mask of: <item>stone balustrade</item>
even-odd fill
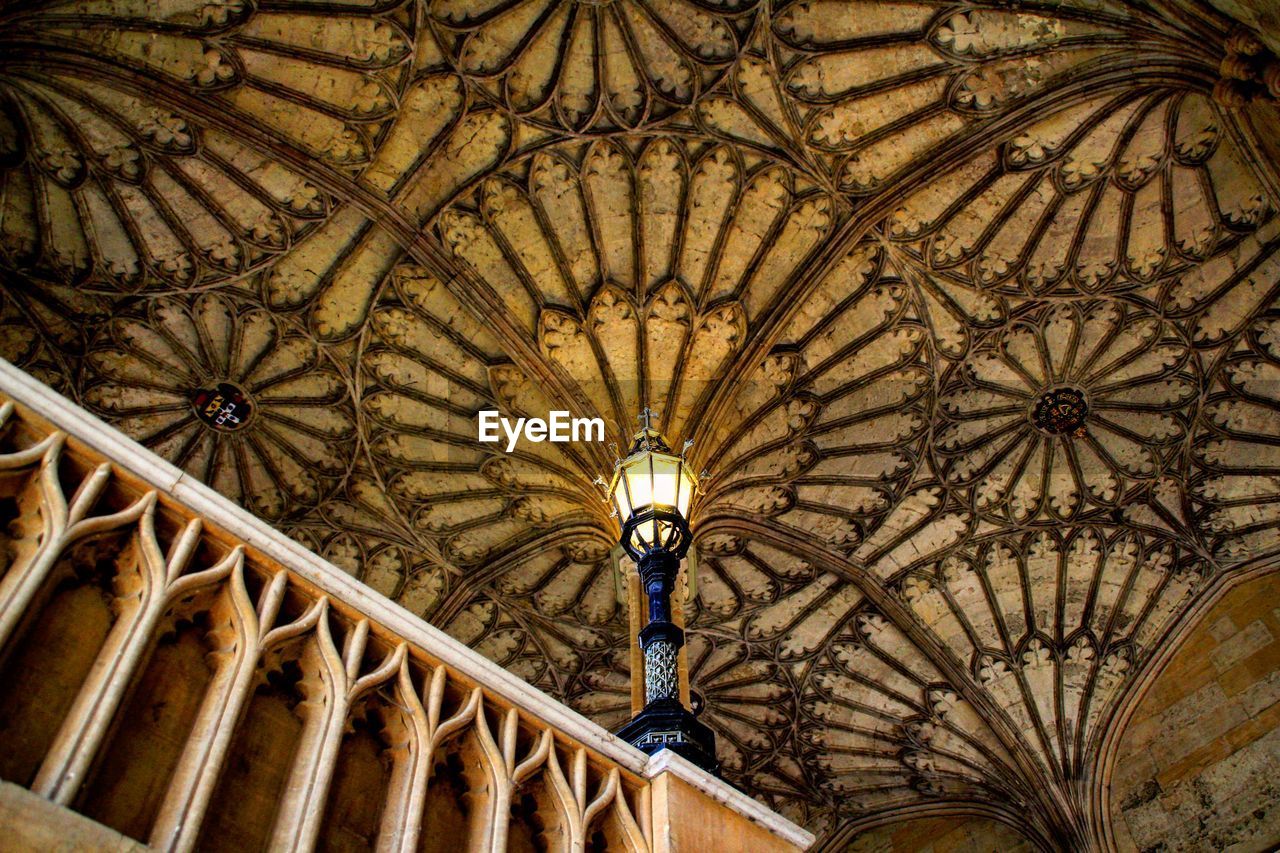
[[[537,850],[804,849],[812,836],[668,752],[651,759],[362,585],[4,362],[0,362],[0,779],[0,813],[12,846],[176,850]]]

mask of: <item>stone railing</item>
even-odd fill
[[[539,850],[804,849],[812,836],[668,752],[651,759],[370,590],[6,363],[0,362],[0,778],[0,820],[10,849],[147,847],[166,850]]]

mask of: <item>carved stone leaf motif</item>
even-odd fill
[[[167,4],[87,2],[68,12],[52,4],[36,8],[5,29],[24,46],[14,48],[0,84],[7,96],[0,132],[7,142],[4,165],[6,192],[16,216],[6,217],[0,244],[11,262],[114,289],[209,284],[259,268],[300,239],[332,210],[331,198],[283,158],[265,158],[237,132],[215,127],[210,108],[232,112],[248,127],[264,128],[333,168],[358,170],[375,152],[379,130],[396,109],[403,68],[412,53],[412,25],[387,12],[345,18],[341,30],[319,9],[282,14],[259,11],[249,2]],[[161,96],[142,95],[127,82],[133,73],[146,76]],[[176,99],[196,105],[192,110],[170,107]]]
[[[508,416],[545,416],[550,405],[536,397],[539,387],[513,365],[487,365],[502,353],[489,332],[466,313],[438,280],[411,264],[396,268],[390,292],[371,314],[371,332],[362,357],[363,368],[372,383],[363,394],[362,409],[371,426],[370,445],[374,462],[388,486],[388,494],[417,537],[436,543],[446,563],[473,566],[504,554],[514,545],[558,525],[592,521],[581,512],[598,494],[582,466],[558,444],[521,442],[517,453],[502,454],[507,438],[494,445],[478,444],[476,412],[496,406]]]
[[[914,322],[906,288],[886,275],[881,253],[867,243],[852,250],[826,275],[784,332],[782,351],[769,357],[760,370],[748,376],[733,402],[733,426],[715,437],[720,441],[708,461],[719,473],[707,492],[706,506],[776,517],[779,523],[817,536],[837,549],[855,548],[877,524],[916,465],[922,449],[932,390],[923,357],[924,331]]]
[[[1215,552],[1225,563],[1257,558],[1275,552],[1280,515],[1280,462],[1276,449],[1276,438],[1280,433],[1280,318],[1275,305],[1250,327],[1245,342],[1220,368],[1213,394],[1205,407],[1196,434],[1193,455],[1195,466],[1192,493],[1202,524],[1215,547]]]
[[[935,450],[946,482],[970,490],[975,508],[1018,523],[1076,517],[1092,509],[1119,506],[1139,484],[1158,477],[1166,466],[1168,450],[1185,435],[1186,409],[1196,396],[1198,386],[1186,344],[1172,328],[1156,318],[1111,302],[1073,306],[1059,305],[1030,314],[988,338],[963,365],[952,369],[939,407],[946,422],[936,433]],[[1088,410],[1073,434],[1056,434],[1037,423],[1036,408],[1055,398],[1059,388],[1083,394]]]
[[[277,311],[306,307],[311,331],[323,341],[356,335],[388,269],[402,249],[393,234],[350,206],[330,220],[340,204],[321,186],[359,176],[360,185],[346,196],[373,193],[391,202],[408,222],[433,214],[460,185],[501,158],[512,140],[507,119],[492,113],[466,115],[461,79],[444,69],[408,80],[411,61],[434,67],[444,61],[413,41],[414,16],[403,2],[340,9],[341,27],[320,8],[264,12],[247,3],[180,3],[157,10],[144,3],[89,3],[73,17],[27,15],[14,33],[36,41],[70,23],[93,68],[53,74],[37,59],[11,64],[0,84],[11,95],[0,119],[0,135],[12,150],[0,156],[11,214],[0,228],[0,249],[9,264],[111,292],[214,285],[260,270],[263,297]],[[120,79],[136,72],[147,75],[157,95],[135,90]],[[264,154],[263,139],[285,151]],[[298,163],[312,163],[320,175],[310,175]],[[152,39],[148,27],[165,31]]]
[[[49,281],[40,281],[27,292],[22,289],[0,289],[0,356],[64,394],[74,397],[78,394],[72,366],[81,358],[87,343],[88,332],[77,318],[102,317],[108,313],[108,300],[82,290]]]
[[[1202,94],[1131,92],[1105,92],[1035,122],[903,200],[888,220],[888,234],[936,276],[1011,294],[1082,294],[1139,290],[1161,277],[1186,272],[1198,262],[1235,243],[1271,218],[1273,208],[1258,177],[1246,163],[1238,144],[1226,133],[1220,109]]]
[[[1169,279],[1163,288],[1164,302],[1170,314],[1185,318],[1192,341],[1198,346],[1208,348],[1218,346],[1244,331],[1253,319],[1277,297],[1277,274],[1280,270],[1280,219],[1273,217],[1237,245],[1212,257],[1181,275]]]
[[[1147,539],[1112,529],[1078,528],[1064,533],[1045,531],[968,546],[905,576],[898,591],[915,614],[961,661],[975,668],[980,682],[1007,713],[1046,770],[1079,767],[1089,742],[1096,737],[1112,694],[1097,682],[1089,667],[1104,664],[1114,653],[1131,665],[1145,659],[1191,592],[1200,587],[1202,578],[1180,565],[1182,557],[1169,541]],[[1063,696],[1065,712],[1060,715],[1054,696]]]
[[[1171,543],[1110,528],[1081,528],[997,538],[960,547],[944,558],[896,575],[884,573],[916,620],[964,666],[964,685],[948,684],[929,653],[888,620],[864,606],[823,652],[802,696],[805,757],[840,797],[837,808],[846,815],[904,805],[920,797],[997,799],[1023,804],[1025,827],[1032,835],[1046,830],[1034,805],[1044,782],[1028,780],[1016,767],[1019,760],[989,726],[988,712],[973,705],[974,690],[1011,725],[1018,751],[1032,756],[1041,779],[1075,776],[1107,721],[1120,685],[1149,655],[1203,578],[1179,564],[1183,558]],[[1060,801],[1070,802],[1073,795],[1065,788]]]
[[[782,595],[788,594],[813,579],[814,571],[805,561],[776,547],[757,541],[745,541],[741,537],[719,533],[700,535],[697,540],[699,559],[694,624],[707,628],[722,623],[738,624],[744,616],[755,618],[777,603]]]
[[[490,179],[473,200],[475,212],[460,203],[441,215],[438,226],[445,244],[477,270],[521,324],[535,333],[545,359],[567,372],[596,412],[625,434],[642,401],[664,412],[664,429],[677,436],[742,345],[753,318],[769,308],[784,281],[830,227],[829,201],[812,190],[801,191],[783,168],[766,162],[749,163],[731,147],[718,146],[692,159],[687,148],[661,138],[645,146],[634,159],[619,146],[595,142],[577,164],[564,152],[540,153],[526,162],[527,178]]]
[[[67,76],[37,75],[4,81],[11,105],[0,123],[19,146],[2,166],[11,216],[7,216],[0,237],[0,248],[11,265],[64,279],[85,280],[106,291],[210,284],[262,267],[315,227],[330,212],[332,202],[300,173],[281,164],[267,162],[231,134],[215,130],[102,82]]]
[[[779,6],[770,27],[777,44],[784,90],[804,116],[803,142],[816,151],[836,154],[839,187],[858,195],[878,191],[949,143],[1080,76],[1100,75],[1110,66],[1135,65],[1147,53],[1153,63],[1167,56],[1162,39],[1179,36],[1160,15],[1117,4],[1104,14],[1082,15],[1075,10],[1015,10],[970,4],[943,10],[930,5],[883,2],[859,3],[858,15],[841,14],[841,5],[833,0],[799,0]],[[1058,152],[1032,134],[1023,133],[1015,154],[1021,163],[1044,160]],[[1183,54],[1186,65],[1212,69],[1216,60]],[[1153,166],[1135,158],[1126,172],[1141,173]],[[1092,160],[1082,163],[1081,175],[1098,169]]]
[[[439,73],[420,77],[405,91],[403,104],[370,165],[360,174],[357,194],[369,192],[388,202],[411,230],[427,220],[475,176],[502,161],[512,143],[512,130],[506,118],[493,113],[467,113],[460,81],[454,75]],[[261,278],[263,298],[276,310],[306,309],[308,323],[318,339],[332,341],[350,339],[361,331],[394,265],[401,260],[403,236],[353,206],[338,212]],[[451,232],[470,233],[476,226],[471,220],[452,217],[444,224]]]
[[[561,3],[521,0],[480,7],[457,0],[433,0],[429,6],[434,33],[456,68],[493,101],[539,125],[578,131],[609,132],[652,124],[698,101],[736,57],[754,19],[756,2],[744,0],[709,5],[676,0],[645,3],[628,0],[612,4],[577,0]]]
[[[352,474],[344,489],[286,529],[288,534],[383,595],[398,601],[411,611],[428,620],[457,583],[460,570],[445,559],[435,543],[417,533],[402,515],[382,485],[374,480],[365,469]]]
[[[254,512],[274,520],[288,518],[322,501],[352,462],[355,428],[347,385],[310,340],[289,330],[271,313],[222,296],[207,294],[189,298],[156,299],[145,310],[113,319],[88,357],[84,402],[108,418],[125,433]],[[199,393],[227,383],[242,392],[250,408],[234,429],[221,429],[202,418]]]
[[[713,471],[695,524],[700,583],[689,615],[693,671],[735,782],[816,831],[926,801],[1013,808],[1030,838],[1082,841],[1075,811],[1112,708],[1216,572],[1274,556],[1280,490],[1275,303],[1280,225],[1272,175],[1253,124],[1266,102],[1233,113],[1209,97],[1229,26],[1202,8],[1196,30],[1166,7],[1076,0],[1041,8],[808,0],[777,4],[562,0],[301,5],[90,0],[76,5],[25,3],[0,34],[0,353],[291,533],[320,554],[540,687],[611,726],[628,711],[627,630],[608,553],[617,529],[591,480],[612,461],[604,447],[521,442],[515,454],[475,442],[477,410],[541,417],[553,408],[603,416],[620,442],[649,403],[674,441],[695,436],[694,462]],[[228,382],[254,409],[245,425],[216,431],[192,409],[192,395]]]
[[[563,615],[550,618],[515,598],[496,592],[479,592],[460,600],[463,606],[440,614],[439,624],[450,634],[532,684],[556,695],[567,695],[573,682],[587,672],[598,672],[602,666],[599,659],[607,652],[611,636],[619,636],[616,625],[607,632],[585,625],[572,617]]]
[[[1008,321],[1011,299],[989,289],[976,287],[947,274],[927,269],[911,257],[898,245],[890,244],[885,247],[886,262],[904,282],[914,286],[922,317],[930,326],[932,343],[938,355],[951,360],[963,358],[972,348],[974,339],[986,331]]]
[[[930,6],[867,2],[857,16],[840,16],[836,3],[798,2],[784,5],[774,16],[773,31],[786,52],[784,83],[789,96],[810,107],[805,123],[805,142],[817,149],[841,153],[840,181],[842,188],[863,194],[880,188],[897,172],[947,139],[1045,90],[1057,75],[1081,68],[1105,53],[1104,45],[1116,28],[1075,19],[991,9],[964,9],[943,13]]]
[[[863,609],[820,660],[801,693],[802,730],[801,738],[806,764],[823,773],[827,790],[838,799],[838,812],[847,815],[907,804],[926,796],[974,794],[982,785],[994,785],[999,794],[1018,801],[1027,798],[1007,783],[1011,759],[990,730],[985,727],[970,704],[942,682],[939,673],[897,628],[870,609]]]
[[[280,124],[302,148],[338,166],[366,162],[372,150],[371,125],[388,116],[396,107],[396,89],[402,65],[411,57],[413,33],[390,9],[345,18],[346,27],[332,27],[330,17],[320,9],[292,11],[286,17],[258,10],[248,2],[211,3],[181,2],[159,9],[145,2],[113,3],[98,0],[80,5],[72,21],[53,11],[24,16],[19,27],[28,34],[59,33],[112,67],[136,69],[175,89],[209,96],[264,122],[280,121],[291,109],[304,111],[304,120]],[[183,130],[162,124],[157,133],[167,144],[183,145]],[[348,12],[366,4],[349,4]]]

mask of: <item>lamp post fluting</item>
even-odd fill
[[[644,660],[644,709],[617,733],[649,755],[669,748],[711,773],[718,773],[713,732],[701,722],[681,703],[677,657],[684,642],[684,631],[673,621],[671,600],[682,560],[690,545],[689,511],[698,490],[698,480],[682,453],[674,453],[659,431],[651,426],[652,413],[647,407],[641,417],[643,426],[634,436],[626,458],[618,461],[606,491],[622,524],[621,545],[637,566],[640,583],[648,601],[647,620],[638,637]]]

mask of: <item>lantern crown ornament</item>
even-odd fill
[[[713,774],[718,773],[714,734],[681,702],[679,682],[679,651],[685,642],[683,630],[673,619],[671,602],[681,561],[692,542],[688,515],[699,489],[699,479],[684,456],[693,442],[686,442],[678,455],[652,423],[654,413],[646,407],[640,417],[642,427],[633,437],[627,456],[617,461],[606,493],[621,524],[621,546],[636,563],[641,588],[648,603],[647,620],[637,639],[643,652],[645,708],[618,731],[618,735],[649,754],[669,748]]]
[[[693,500],[699,491],[699,479],[683,454],[693,442],[687,442],[679,455],[675,453],[661,433],[651,425],[652,411],[646,407],[641,417],[645,424],[633,437],[627,456],[616,462],[612,479],[607,488],[608,498],[622,526],[621,544],[631,558],[638,561],[647,554],[662,551],[679,561],[686,553],[690,542],[689,513]]]

